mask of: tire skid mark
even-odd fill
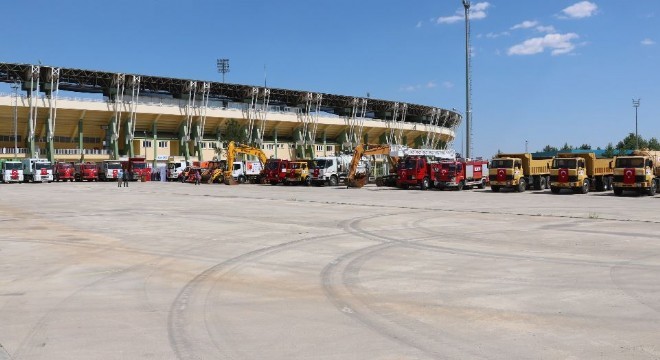
[[[218,356],[218,352],[223,352],[222,346],[211,336],[206,316],[206,311],[208,295],[219,279],[225,276],[243,264],[267,256],[275,254],[306,243],[329,239],[346,234],[342,233],[328,234],[328,235],[308,237],[262,248],[245,253],[217,264],[207,269],[193,278],[183,287],[170,307],[170,314],[168,320],[168,329],[170,345],[178,359],[199,359],[208,356]],[[190,331],[194,325],[190,323],[191,309],[199,293],[203,293],[201,301],[204,326],[207,335],[205,339],[195,339],[191,336]],[[224,352],[222,356],[231,356]],[[205,290],[205,286],[210,287]]]

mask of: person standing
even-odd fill
[[[130,174],[128,168],[124,170],[122,178],[123,180],[123,185],[124,187],[128,187],[128,183]]]
[[[195,173],[195,185],[200,185],[201,179],[201,170],[197,170]]]

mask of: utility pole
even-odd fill
[[[471,117],[471,84],[470,39],[469,13],[470,5],[470,0],[462,0],[465,12],[465,42],[466,60],[465,58],[466,66],[466,120],[465,124],[466,130],[466,158],[471,158],[471,130],[472,126]]]
[[[634,109],[635,107],[635,136],[636,150],[640,149],[639,148],[639,144],[638,127],[638,109],[640,105],[640,98],[636,99],[632,99],[633,104]]]

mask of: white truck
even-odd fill
[[[2,182],[6,183],[15,182],[19,183],[24,181],[23,165],[20,161],[16,160],[7,160],[2,162],[0,166],[1,178]]]
[[[22,160],[23,169],[25,182],[47,182],[49,183],[53,181],[53,167],[50,161],[45,159],[35,158],[28,158]]]
[[[247,181],[254,184],[260,183],[261,177],[261,171],[263,170],[263,166],[260,161],[245,161],[245,174]]]
[[[311,184],[318,186],[323,185],[336,186],[344,182],[348,174],[352,157],[348,155],[339,155],[341,156],[320,157],[314,158],[314,167],[310,170],[311,180]]]
[[[100,181],[115,181],[121,179],[123,174],[122,165],[120,161],[116,160],[104,160],[99,166],[99,171],[98,175]]]
[[[186,162],[185,158],[180,158],[170,157],[167,164],[167,181],[177,181],[183,172],[186,167],[191,165],[191,163]]]

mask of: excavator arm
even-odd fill
[[[225,184],[237,184],[233,179],[232,173],[233,169],[233,163],[235,160],[237,154],[241,153],[256,156],[264,167],[267,160],[267,156],[265,154],[261,149],[245,145],[240,144],[236,145],[232,140],[228,145],[227,152],[227,169],[225,172],[224,180]]]
[[[367,174],[356,174],[359,163],[363,156],[380,155],[389,155],[391,149],[389,145],[370,145],[366,144],[364,145],[358,145],[355,149],[351,162],[347,179],[347,186],[352,187],[361,188],[366,184],[367,178]]]

